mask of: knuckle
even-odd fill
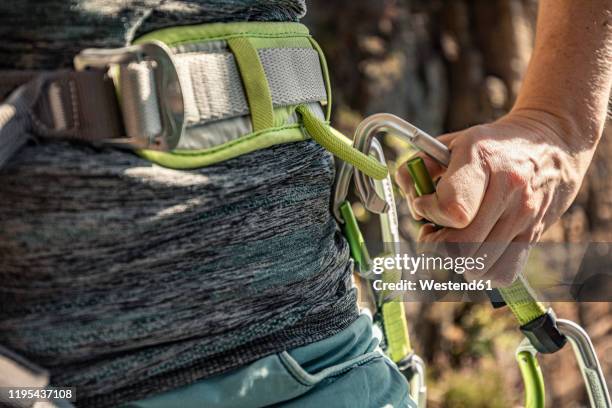
[[[539,210],[539,206],[529,182],[526,177],[519,175],[514,175],[512,180],[509,179],[510,186],[509,191],[514,196],[515,208],[517,214],[522,217],[525,216],[530,216],[537,213]]]
[[[470,142],[471,144],[470,152],[473,158],[484,161],[488,157],[493,156],[492,148],[490,144],[484,139],[480,137],[475,136],[471,136],[472,141]]]
[[[421,215],[415,207],[413,198],[409,198],[408,200],[407,198],[407,205],[409,212],[413,219],[418,220],[421,218]]]
[[[456,151],[460,151],[473,158],[479,156],[490,149],[490,145],[481,130],[477,126],[468,129],[461,134],[461,137],[454,139],[450,145],[451,150]]]
[[[472,132],[468,135],[467,140],[472,147],[472,151],[476,153],[482,157],[493,156],[495,151],[495,145],[486,135],[486,131],[479,127],[475,127]]]
[[[506,287],[510,285],[514,282],[515,278],[515,273],[510,273],[506,271],[495,270],[490,272],[490,278],[493,286],[498,287]]]
[[[448,199],[446,200],[441,200],[440,204],[442,212],[447,215],[449,219],[452,223],[451,227],[458,228],[465,228],[470,224],[471,220],[468,212],[462,204],[455,200]]]
[[[524,215],[523,216],[535,214],[538,212],[538,207],[534,200],[526,194],[524,193],[521,198],[519,210],[520,215]]]
[[[507,169],[504,173],[505,178],[507,183],[511,190],[516,191],[526,191],[529,187],[529,183],[528,178],[521,170],[514,168],[510,168],[512,169]]]
[[[477,150],[480,154],[484,154],[489,153],[492,151],[492,147],[490,142],[486,139],[481,137],[473,136],[474,141],[473,142],[476,152]]]

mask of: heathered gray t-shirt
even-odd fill
[[[186,172],[162,168],[124,151],[69,143],[43,141],[26,146],[0,173],[0,343],[51,370],[54,385],[77,386],[78,407],[107,407],[178,387],[245,364],[269,354],[313,342],[341,331],[356,318],[355,291],[351,288],[348,246],[340,234],[329,209],[334,170],[332,156],[313,141],[284,144],[201,169]],[[302,0],[251,1],[79,1],[49,0],[37,2],[19,2],[0,6],[0,37],[11,41],[0,43],[1,68],[51,68],[68,65],[75,52],[86,46],[121,46],[131,37],[160,27],[214,21],[267,20],[296,20],[306,11]],[[10,44],[37,44],[10,52]]]

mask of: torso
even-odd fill
[[[235,368],[268,354],[315,341],[340,331],[356,318],[355,295],[350,285],[348,250],[328,209],[334,172],[332,156],[312,141],[276,146],[195,171],[167,170],[123,151],[56,142],[29,145],[18,154],[0,174],[0,342],[51,370],[55,384],[77,386],[83,406],[112,406]],[[305,9],[301,1],[275,1],[273,6],[258,7],[255,1],[164,2],[162,6],[128,6],[118,10],[112,6],[126,1],[106,2],[101,14],[95,2],[79,2],[73,29],[88,31],[87,24],[100,24],[116,34],[110,36],[119,46],[129,32],[142,32],[165,25],[243,19],[296,20]],[[78,50],[61,48],[60,57],[44,53],[40,64],[64,64]],[[25,54],[5,63],[15,65],[35,57]],[[34,8],[60,4],[64,1],[37,2]],[[12,4],[11,13],[19,13],[20,5]],[[43,19],[35,13],[29,19]],[[19,14],[22,23],[29,17]]]

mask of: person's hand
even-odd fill
[[[406,195],[413,217],[430,221],[422,227],[418,237],[420,242],[436,244],[448,242],[460,243],[461,256],[483,256],[486,252],[486,268],[482,271],[465,274],[468,279],[490,278],[498,287],[508,285],[514,280],[526,258],[529,244],[537,241],[545,229],[557,220],[575,198],[586,170],[584,151],[578,146],[568,146],[560,129],[550,116],[538,112],[522,111],[509,114],[496,122],[441,136],[439,140],[451,149],[451,158],[447,170],[420,152],[433,179],[438,180],[436,193],[420,197],[416,196],[412,180],[404,164],[400,165],[395,179]],[[432,223],[445,227],[439,230]]]

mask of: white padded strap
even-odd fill
[[[175,56],[175,61],[183,90],[186,109],[186,125],[191,126],[248,114],[249,110],[240,75],[233,55],[229,52],[213,52],[211,53],[188,53]],[[271,48],[258,50],[259,55],[269,84],[273,106],[278,107],[302,103],[318,102],[327,100],[326,90],[318,54],[314,49],[300,48]]]

